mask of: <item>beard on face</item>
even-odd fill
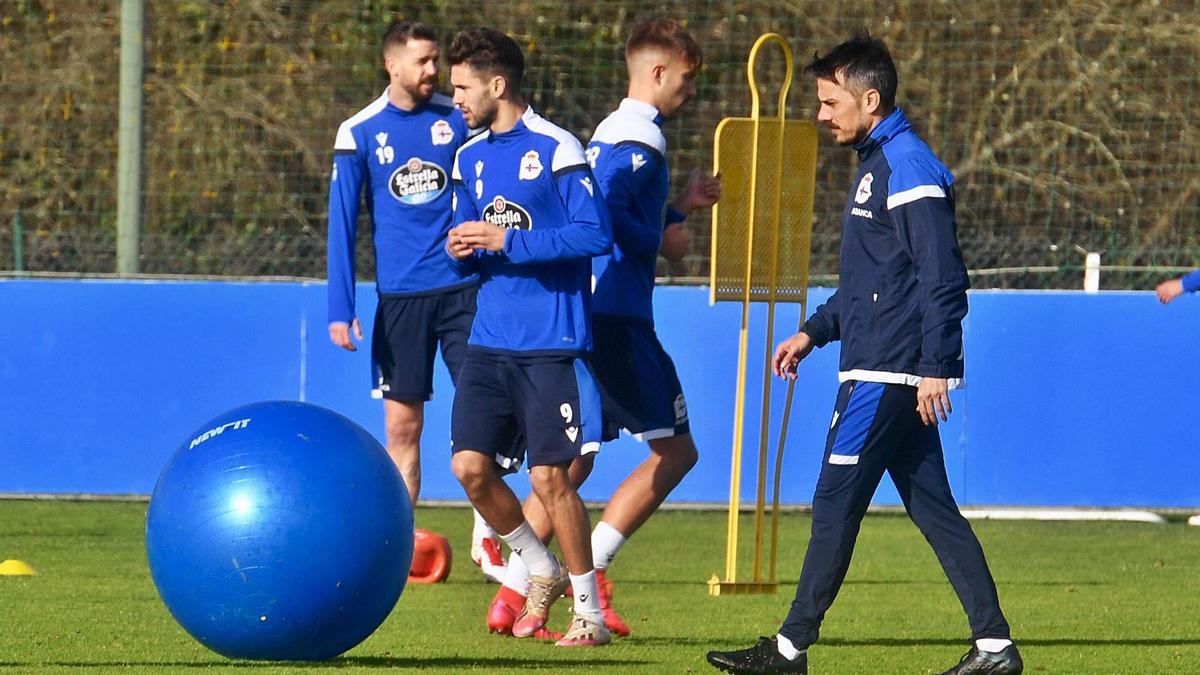
[[[401,85],[406,92],[416,101],[423,102],[431,98],[436,86],[436,78],[431,78],[425,79],[423,78],[413,83]]]
[[[490,127],[497,117],[498,105],[495,100],[481,100],[477,106],[471,109],[471,114],[474,123],[472,129]]]
[[[851,146],[860,142],[865,139],[869,132],[870,127],[864,123],[864,121],[861,117],[855,121],[857,126],[851,127],[838,125],[834,126],[830,123],[826,123],[837,144],[841,146]]]

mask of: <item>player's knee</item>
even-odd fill
[[[415,447],[419,445],[422,429],[421,421],[407,420],[396,421],[388,425],[387,433],[389,446],[394,447]]]
[[[473,452],[456,452],[452,457],[451,467],[454,474],[466,491],[470,494],[481,486],[486,479],[485,472],[488,468],[479,460],[486,459],[483,455]]]
[[[676,464],[682,473],[687,473],[698,463],[698,452],[694,445],[690,441],[687,445],[680,449],[676,457]]]
[[[650,442],[652,452],[657,455],[660,461],[671,466],[682,475],[690,471],[698,461],[698,452],[690,434],[682,434],[684,435],[654,440]]]
[[[399,402],[388,400],[385,407],[385,424],[389,447],[394,446],[418,446],[422,431],[424,418],[423,411],[423,403],[405,402]]]
[[[530,467],[530,481],[534,490],[543,504],[549,508],[574,491],[569,478],[569,473],[565,465],[544,465]]]
[[[569,470],[569,477],[571,485],[577,489],[582,486],[590,475],[594,467],[595,452],[580,456],[572,461]]]

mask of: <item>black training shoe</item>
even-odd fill
[[[707,661],[716,668],[731,673],[755,674],[760,673],[807,673],[807,654],[802,652],[795,660],[789,660],[778,652],[776,637],[761,637],[755,645],[747,649],[727,652],[711,651],[707,654]]]
[[[957,665],[946,671],[941,675],[1019,675],[1023,670],[1023,661],[1015,644],[1011,644],[999,653],[983,652],[974,646],[962,657]]]

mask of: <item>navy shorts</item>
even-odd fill
[[[600,388],[605,422],[604,441],[616,439],[621,429],[625,429],[637,439],[645,441],[686,434],[689,430],[687,407],[673,361],[662,347],[651,324],[600,316],[593,319],[593,351],[592,366]]]
[[[525,458],[530,466],[560,464],[599,450],[602,430],[600,395],[586,360],[574,357],[526,357],[501,355],[470,348],[456,386],[451,423],[452,447],[454,451],[472,450],[492,456],[503,470],[514,471]]]
[[[456,381],[464,359],[476,307],[477,285],[465,287],[430,295],[410,297],[380,296],[374,321],[372,341],[372,380],[374,396],[397,401],[427,401],[432,397],[434,359],[439,344],[452,381]]]

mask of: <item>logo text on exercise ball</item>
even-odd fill
[[[250,422],[252,418],[247,418],[227,423],[209,430],[192,440],[188,449],[194,448],[198,445],[222,433],[227,429],[237,430],[246,428]]]

